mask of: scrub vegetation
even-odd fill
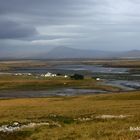
[[[69,77],[65,78],[64,76],[50,77],[43,77],[33,74],[29,76],[25,75],[1,74],[0,77],[0,93],[8,92],[12,95],[12,92],[25,91],[46,91],[55,89],[68,88],[91,89],[97,89],[106,91],[106,94],[92,94],[66,97],[66,96],[55,97],[39,98],[10,98],[0,99],[0,140],[136,140],[140,139],[140,90],[130,91],[123,91],[117,87],[105,85],[102,83],[102,79],[98,81],[96,78],[102,76],[100,75],[96,75],[97,77],[90,77],[84,75],[84,78],[77,79]],[[18,68],[31,67],[49,67],[53,65],[65,64],[69,63],[70,64],[86,64],[95,65],[93,64],[103,65],[109,67],[125,67],[130,68],[130,72],[139,74],[139,70],[140,64],[138,60],[92,60],[82,60],[70,61],[72,60],[66,61],[61,60],[59,63],[57,60],[48,62],[44,61],[20,61],[0,62],[0,68],[1,72],[9,72],[14,69]],[[123,75],[108,74],[106,78],[109,77],[119,78],[127,79],[127,74]],[[14,131],[7,131],[16,126],[12,125],[17,123],[19,128]]]
[[[82,140],[89,140],[93,139],[98,140],[130,140],[139,139],[140,135],[139,131],[130,131],[130,127],[136,127],[140,126],[140,110],[139,112],[140,104],[140,96],[139,92],[133,92],[127,93],[120,93],[96,95],[81,96],[71,97],[38,98],[32,99],[14,99],[0,100],[0,125],[9,124],[15,121],[16,122],[20,122],[21,124],[25,124],[31,122],[50,122],[48,123],[54,122],[60,125],[56,126],[51,125],[47,126],[46,125],[42,126],[37,126],[34,128],[27,128],[17,131],[9,133],[10,132],[0,132],[0,139],[5,140],[59,140],[57,139],[64,140],[69,140],[73,139]],[[109,117],[100,117],[104,115],[108,115],[107,116],[111,115],[118,116],[122,115],[125,117],[117,117],[113,118]]]
[[[9,91],[7,90],[14,91],[18,91],[25,90],[23,91],[42,90],[48,90],[62,88],[71,88],[96,89],[108,91],[120,91],[120,89],[116,87],[106,85],[102,85],[98,82],[92,78],[88,78],[88,77],[82,80],[77,80],[69,78],[58,77],[48,78],[32,76],[19,76],[7,75],[3,75],[1,76],[0,77],[0,90],[3,91]]]

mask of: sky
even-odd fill
[[[35,55],[40,53],[46,52],[56,47],[60,47],[60,46],[76,48],[81,49],[104,50],[119,51],[140,49],[140,0],[0,0],[0,57],[13,55],[17,56],[28,55],[26,56]]]

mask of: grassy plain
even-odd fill
[[[140,127],[140,110],[139,112],[140,105],[140,92],[131,92],[129,93],[123,93],[95,95],[82,96],[72,97],[46,98],[26,99],[18,99],[0,100],[0,125],[10,123],[14,121],[19,121],[20,123],[35,122],[54,121],[60,124],[62,127],[52,126],[42,126],[34,128],[28,128],[21,131],[10,133],[6,133],[0,132],[0,140],[138,140],[140,137],[140,131],[130,131],[130,127]],[[111,118],[113,119],[108,118],[102,119],[104,118],[96,118],[101,115],[129,115],[125,118]],[[83,118],[92,118],[87,120]]]
[[[25,90],[23,91],[30,90],[44,90],[60,88],[78,88],[97,89],[109,91],[120,91],[120,89],[119,88],[105,85],[101,85],[100,83],[95,80],[91,78],[86,78],[83,80],[73,80],[69,78],[58,77],[54,78],[48,78],[32,76],[19,76],[5,75],[1,75],[0,78],[0,91],[8,91],[6,90],[14,91],[18,91]]]
[[[52,125],[46,126],[39,126],[32,128],[25,128],[21,130],[10,133],[8,132],[0,132],[0,140],[140,140],[140,131],[130,131],[130,127],[140,127],[140,91],[136,91],[126,92],[121,93],[120,89],[110,86],[102,85],[95,80],[91,78],[87,78],[83,80],[74,80],[62,78],[36,78],[36,76],[23,76],[1,75],[0,78],[0,91],[10,91],[43,90],[54,89],[58,88],[71,87],[84,88],[101,89],[109,91],[115,93],[111,94],[89,95],[85,96],[63,97],[34,98],[10,99],[0,99],[0,126],[14,122],[18,122],[22,124],[33,122],[52,122],[56,123],[60,125],[60,127]],[[95,64],[99,64],[108,66],[121,67],[140,68],[140,62],[137,60],[98,60],[78,61],[74,62],[71,61],[67,62],[62,61],[58,63],[57,61],[47,63],[46,61],[38,62],[40,61],[20,61],[0,62],[0,71],[8,71],[15,68],[20,67],[33,67],[40,66],[40,67],[53,65],[62,63],[66,63]],[[114,118],[103,118],[104,115],[110,115],[117,116]],[[121,117],[118,116],[125,116]]]
[[[116,59],[110,60],[112,59],[105,59],[107,60],[103,59],[71,59],[65,60],[61,59],[63,60],[42,60],[44,61],[40,60],[19,60],[15,61],[17,60],[9,61],[0,61],[0,71],[6,71],[11,70],[16,68],[35,67],[42,67],[46,66],[48,67],[56,65],[71,64],[81,64],[96,65],[100,65],[114,67],[118,67],[135,68],[140,68],[140,60],[138,59]]]

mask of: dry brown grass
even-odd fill
[[[33,129],[26,129],[22,131],[11,134],[0,134],[0,139],[3,135],[4,140],[47,140],[72,140],[70,139],[77,140],[134,140],[140,137],[140,131],[131,132],[128,127],[132,126],[135,127],[140,126],[140,110],[139,112],[140,104],[140,92],[133,92],[131,93],[122,93],[97,95],[93,95],[73,97],[46,98],[30,99],[20,99],[0,100],[0,122],[1,124],[10,122],[17,121],[24,123],[29,122],[33,122],[38,121],[36,122],[46,121],[49,119],[56,121],[62,125],[60,128],[56,127],[50,127],[44,126]],[[104,114],[113,115],[132,115],[123,119],[97,119],[93,118],[92,120],[83,122],[71,121],[72,120],[81,117],[81,118],[86,117],[102,115]],[[54,118],[49,117],[50,114],[54,114],[59,117]],[[70,122],[66,123],[67,119],[68,117],[69,121]]]

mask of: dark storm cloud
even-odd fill
[[[11,0],[10,2],[7,0],[0,0],[0,6],[1,14],[11,19],[11,18],[17,20],[22,21],[29,24],[30,23],[34,25],[38,24],[41,25],[41,24],[48,25],[55,25],[64,24],[62,25],[69,24],[79,24],[79,22],[83,21],[85,22],[90,19],[87,18],[90,18],[91,21],[91,13],[92,15],[94,10],[95,14],[99,12],[97,6],[101,4],[99,3],[104,3],[103,0],[100,0],[103,2],[99,2],[96,0],[23,0]]]

